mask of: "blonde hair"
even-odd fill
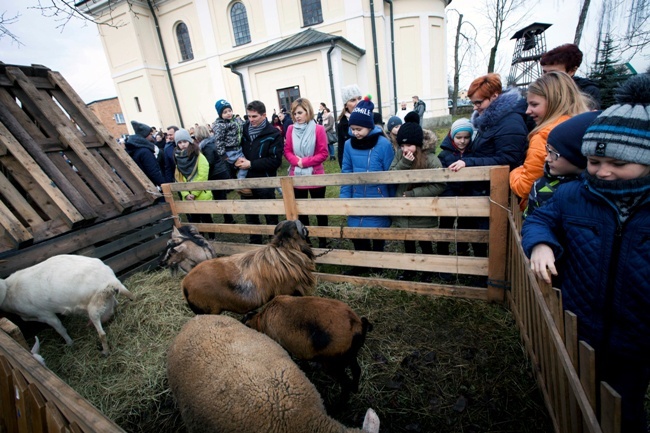
[[[572,116],[588,111],[587,101],[571,77],[566,73],[559,71],[553,71],[543,75],[530,85],[527,92],[541,97],[546,100],[546,112],[540,122],[529,134],[529,138],[538,131],[547,125],[554,122],[560,117],[564,115]]]
[[[312,106],[309,100],[305,98],[298,98],[292,102],[290,111],[291,113],[292,120],[295,122],[294,114],[296,109],[300,107],[305,110],[307,115],[307,119],[313,120],[314,116],[314,111]]]

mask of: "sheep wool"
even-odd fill
[[[209,432],[234,433],[267,432],[279,433],[308,432],[313,433],[364,432],[359,429],[348,429],[327,415],[321,397],[314,386],[280,346],[265,335],[248,328],[231,317],[219,315],[200,315],[189,320],[174,339],[167,355],[167,372],[170,388],[178,404],[185,425],[190,433]],[[364,427],[368,433],[379,433],[379,422],[373,410],[369,409]]]

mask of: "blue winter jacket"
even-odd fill
[[[391,142],[385,137],[380,126],[376,126],[363,140],[357,140],[353,137],[346,141],[343,156],[341,173],[356,173],[388,171],[394,157],[394,152]],[[393,196],[394,189],[393,185],[379,184],[366,184],[364,185],[342,185],[340,191],[340,198],[380,198]],[[388,216],[348,216],[348,227],[391,227],[391,218]]]
[[[125,149],[132,158],[149,179],[157,186],[159,186],[166,181],[165,180],[161,172],[160,167],[154,153],[155,145],[146,139],[138,135],[129,135],[125,142]]]
[[[628,219],[621,225],[618,218],[618,210],[614,204],[583,180],[561,185],[546,204],[538,209],[524,221],[522,233],[522,243],[526,254],[529,258],[534,246],[541,243],[549,245],[554,251],[556,262],[560,260],[563,266],[559,269],[564,308],[578,315],[579,337],[585,340],[598,351],[614,351],[622,356],[635,357],[641,362],[650,358],[650,196],[635,207]]]

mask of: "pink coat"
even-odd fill
[[[327,135],[323,126],[321,125],[316,125],[315,134],[316,132],[316,143],[313,156],[311,156],[302,158],[302,168],[313,167],[313,175],[325,174],[323,163],[329,156]],[[294,176],[294,171],[297,165],[299,157],[294,153],[292,137],[293,125],[288,126],[285,142],[284,151],[284,155],[290,165],[289,176]],[[295,187],[298,189],[317,188],[319,186],[311,186],[309,187]]]

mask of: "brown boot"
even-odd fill
[[[248,188],[243,188],[245,189],[240,189],[235,192],[239,193],[242,196],[251,196],[253,195],[252,190]]]

